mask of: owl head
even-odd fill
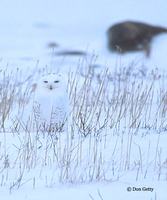
[[[65,77],[61,74],[60,73],[56,74],[52,73],[53,74],[48,74],[41,77],[34,86],[34,92],[36,89],[49,92],[54,92],[56,90],[61,90],[59,91],[66,89],[66,84]]]
[[[40,81],[41,86],[40,84],[40,86],[43,88],[45,88],[52,91],[53,90],[60,88],[61,88],[62,84],[63,84],[62,75],[60,74],[49,74],[47,75],[42,77]]]

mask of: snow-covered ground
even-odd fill
[[[167,34],[159,35],[152,43],[151,58],[146,58],[143,52],[125,54],[121,56],[107,51],[106,44],[106,30],[114,23],[125,20],[137,20],[167,27],[166,0],[142,0],[138,1],[130,0],[105,0],[101,1],[95,0],[46,0],[23,0],[1,0],[0,5],[0,69],[13,73],[14,77],[10,76],[19,86],[15,94],[19,99],[23,95],[19,89],[21,85],[23,91],[31,81],[34,82],[44,70],[51,72],[61,72],[65,73],[76,71],[79,64],[82,77],[78,72],[77,77],[81,82],[81,88],[84,81],[83,72],[87,71],[87,65],[92,62],[98,66],[95,70],[95,74],[100,72],[105,73],[105,68],[109,67],[107,89],[103,88],[103,76],[93,82],[90,90],[88,82],[86,87],[91,91],[87,104],[100,114],[100,122],[92,110],[85,130],[97,133],[93,125],[96,124],[103,134],[96,136],[97,141],[91,137],[75,136],[73,141],[66,136],[58,142],[47,136],[34,135],[25,131],[9,133],[0,133],[0,190],[1,198],[5,200],[12,199],[42,200],[47,198],[54,199],[72,199],[109,200],[113,199],[166,200],[167,173],[166,122],[166,101],[166,77],[158,77],[158,73],[166,75],[167,61],[166,57],[167,47]],[[55,56],[56,52],[63,50],[79,50],[88,52],[87,58]],[[82,94],[78,92],[79,100],[71,97],[71,102],[81,102],[85,105]],[[82,126],[77,118],[72,127],[76,134],[78,126]],[[52,41],[59,45],[54,50],[47,47]],[[109,123],[103,128],[105,116],[110,117]],[[129,186],[133,190],[133,186],[143,191],[127,191]],[[107,97],[111,100],[111,111],[109,108],[110,102],[101,100]],[[144,187],[153,189],[153,191],[144,191]],[[120,69],[121,81],[117,80]],[[75,113],[80,108],[76,104]],[[80,90],[86,95],[86,89]],[[156,68],[154,75],[150,72]],[[134,73],[138,75],[136,80],[134,77]],[[22,83],[29,77],[25,85]],[[5,77],[2,72],[0,78]],[[11,92],[10,86],[6,86]],[[19,67],[20,73],[16,72]],[[125,72],[121,70],[125,67]],[[148,76],[143,76],[147,72]]]
[[[41,187],[34,189],[29,188],[27,189],[22,188],[22,189],[7,196],[5,192],[0,190],[1,194],[1,198],[5,200],[23,199],[30,200],[52,199],[78,199],[83,200],[88,199],[95,199],[99,200],[103,199],[107,200],[114,199],[124,200],[125,199],[145,199],[143,200],[152,199],[158,199],[165,200],[166,198],[165,189],[166,191],[166,185],[162,184],[159,182],[145,182],[135,183],[134,182],[133,187],[139,188],[146,187],[154,188],[154,192],[147,191],[139,192],[141,191],[133,192],[127,192],[127,188],[130,186],[132,187],[131,183],[123,182],[116,182],[108,184],[108,183],[82,185],[76,185],[56,186],[53,188]],[[155,193],[156,190],[157,196]]]

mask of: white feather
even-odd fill
[[[68,95],[66,91],[66,81],[65,77],[60,74],[50,74],[46,76],[43,76],[37,83],[37,84],[34,96],[33,105],[34,120],[37,122],[38,126],[42,129],[46,129],[47,131],[50,129],[54,130],[54,128],[61,128],[64,123],[65,123],[67,119],[68,111],[69,104]]]

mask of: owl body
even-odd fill
[[[45,76],[37,83],[37,87],[35,91],[33,103],[33,110],[34,120],[37,126],[37,128],[43,131],[48,131],[50,132],[63,130],[64,125],[67,121],[69,106],[68,95],[66,91],[66,85],[62,76],[63,75],[51,74],[46,76]]]

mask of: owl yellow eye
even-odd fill
[[[57,80],[55,80],[54,83],[59,83],[59,81]]]
[[[48,81],[43,81],[44,83],[48,83]]]

